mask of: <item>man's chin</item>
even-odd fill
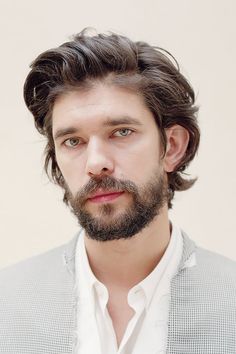
[[[100,220],[103,222],[110,222],[115,219],[119,217],[121,213],[117,210],[119,209],[108,203],[104,204],[99,206],[100,207],[92,208],[84,208],[84,210],[82,210],[82,213],[86,214],[92,219],[94,219],[99,222]]]
[[[122,237],[121,233],[124,228],[127,225],[125,215],[123,214],[115,215],[116,213],[109,215],[102,215],[100,214],[96,215],[91,213],[85,212],[87,213],[80,213],[80,215],[77,215],[80,226],[84,228],[86,233],[88,237],[92,239],[106,241],[114,239],[118,239]]]

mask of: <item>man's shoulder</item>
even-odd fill
[[[196,247],[196,252],[197,258],[199,261],[199,266],[203,267],[207,270],[208,269],[210,269],[219,275],[224,276],[228,275],[231,276],[236,282],[236,261],[233,260],[221,254],[202,247]]]
[[[1,285],[5,288],[14,284],[17,287],[24,284],[29,282],[31,278],[37,280],[44,279],[48,279],[51,277],[55,277],[56,272],[61,268],[63,264],[63,255],[66,248],[67,244],[63,244],[61,245],[50,249],[46,251],[35,256],[29,257],[25,259],[13,264],[3,268],[0,271],[0,285]]]
[[[0,338],[6,339],[0,342],[0,353],[6,352],[13,353],[23,353],[31,351],[43,353],[47,347],[49,353],[63,353],[71,351],[72,338],[75,321],[73,302],[74,279],[68,267],[69,255],[69,250],[75,248],[70,240],[68,243],[49,250],[36,256],[31,257],[0,270]]]
[[[66,299],[70,299],[74,285],[74,279],[69,271],[66,256],[67,250],[71,243],[71,240],[70,242],[51,249],[45,252],[26,259],[4,268],[0,270],[0,314],[7,312],[7,315],[10,321],[14,316],[14,312],[23,309],[25,316],[30,313],[34,309],[40,308],[45,301],[51,306],[56,306],[56,303],[64,303]],[[0,328],[1,326],[1,318],[0,320]]]
[[[236,302],[236,262],[222,255],[199,246],[184,234],[183,261],[181,266],[171,282],[171,288],[169,320],[169,332],[168,353],[172,352],[172,348],[179,348],[179,353],[193,353],[197,352],[202,353],[234,353],[235,345]]]
[[[211,286],[222,284],[228,284],[231,288],[236,290],[236,261],[233,260],[221,254],[205,248],[198,245],[193,241],[184,233],[184,243],[190,250],[188,257],[191,255],[195,258],[195,266],[188,268],[186,266],[186,271],[191,277],[199,280],[206,283],[206,285]]]

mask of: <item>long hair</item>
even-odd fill
[[[197,121],[197,113],[198,109],[195,104],[195,97],[194,92],[187,80],[180,72],[178,63],[170,53],[163,49],[152,46],[144,42],[133,42],[129,38],[114,33],[89,35],[87,28],[73,37],[73,40],[65,43],[56,48],[45,51],[36,58],[31,65],[31,69],[24,84],[24,98],[27,106],[34,116],[35,125],[39,133],[47,137],[47,144],[45,150],[45,170],[50,179],[63,188],[65,181],[56,161],[55,148],[52,133],[52,111],[55,100],[61,95],[71,90],[88,88],[94,81],[108,81],[112,84],[131,88],[143,96],[146,105],[153,114],[159,130],[164,154],[166,150],[166,135],[165,130],[176,124],[186,128],[190,137],[186,152],[182,159],[173,172],[168,173],[168,180],[169,194],[168,207],[171,208],[175,191],[183,191],[189,189],[194,183],[196,179],[185,178],[185,169],[194,157],[198,149],[200,138],[200,133]],[[63,200],[67,203],[66,193]]]

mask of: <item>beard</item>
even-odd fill
[[[119,180],[109,176],[92,178],[74,197],[71,193],[66,184],[65,189],[65,194],[69,205],[72,212],[76,217],[79,223],[85,230],[88,237],[94,240],[101,241],[109,241],[121,239],[128,239],[135,235],[149,225],[154,218],[159,214],[161,209],[168,200],[168,195],[166,182],[164,178],[164,174],[158,171],[153,175],[151,179],[142,186],[138,188],[135,183],[129,180]],[[116,204],[104,203],[98,206],[98,215],[95,216],[86,209],[86,203],[90,194],[95,192],[100,188],[105,191],[126,192],[131,196],[130,205],[123,210],[120,210],[116,216],[118,207]]]

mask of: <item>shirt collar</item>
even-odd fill
[[[169,281],[174,269],[177,268],[180,261],[182,248],[182,241],[181,230],[176,226],[172,226],[172,230],[170,240],[168,245],[160,261],[149,275],[139,283],[132,288],[129,293],[131,295],[141,289],[146,297],[145,305],[146,309],[148,307],[151,301],[154,294],[156,288],[160,283],[164,275],[167,281]]]
[[[80,258],[81,262],[80,263],[83,269],[89,289],[92,290],[96,283],[97,284],[103,285],[95,276],[91,269],[88,258],[85,246],[85,244],[84,240],[85,234],[84,230],[82,230],[78,242],[78,249],[80,252]]]
[[[172,230],[170,240],[164,254],[161,259],[157,265],[149,275],[139,283],[132,288],[129,292],[129,298],[134,298],[140,289],[145,296],[145,307],[148,307],[150,303],[156,288],[165,273],[168,278],[168,269],[171,269],[168,265],[176,261],[177,257],[179,263],[181,255],[182,254],[176,255],[177,246],[179,246],[178,249],[181,250],[182,244],[181,230],[176,226],[172,225]],[[94,289],[97,293],[99,298],[103,292],[103,301],[104,306],[108,299],[108,293],[106,287],[95,276],[91,269],[86,251],[84,239],[85,234],[83,229],[80,233],[79,239],[77,245],[78,252],[80,252],[80,257],[79,266],[83,269],[84,278],[88,286],[88,290],[92,292]]]
[[[80,267],[80,276],[82,276],[82,281],[85,285],[86,289],[84,289],[84,295],[86,292],[86,298],[90,297],[93,303],[99,302],[103,313],[105,312],[106,306],[108,302],[109,296],[108,290],[105,285],[98,280],[91,269],[88,258],[84,240],[85,233],[83,229],[78,240],[77,249],[77,255],[79,255],[78,260],[78,267]]]

